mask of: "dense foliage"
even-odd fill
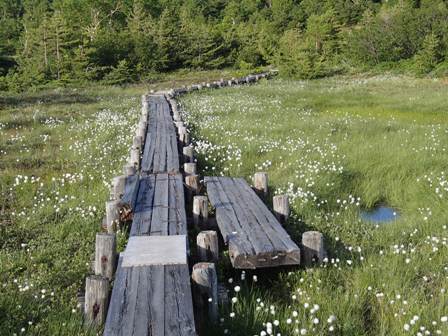
[[[55,81],[59,83],[99,80],[115,83],[151,78],[156,73],[183,68],[206,69],[233,67],[244,69],[272,64],[278,67],[285,75],[304,78],[320,77],[353,68],[398,67],[421,73],[445,74],[448,70],[448,6],[446,0],[394,0],[384,1],[362,0],[159,0],[53,0],[0,0],[0,89],[18,90]]]

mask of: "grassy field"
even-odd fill
[[[108,187],[112,177],[121,174],[132,140],[132,136],[140,114],[141,94],[149,90],[183,85],[238,74],[215,72],[178,73],[167,75],[159,82],[121,88],[96,86],[80,89],[70,88],[49,90],[25,94],[0,93],[0,335],[78,335],[97,334],[83,329],[77,295],[83,288],[85,276],[91,272],[90,262],[93,256],[95,235],[100,229],[100,225],[105,212],[104,205],[109,195]],[[125,235],[119,235],[121,246],[125,241]]]
[[[447,81],[399,77],[379,76],[368,78],[341,77],[311,81],[291,81],[275,80],[242,89],[232,88],[196,93],[183,97],[184,117],[190,125],[198,152],[201,173],[246,177],[248,182],[255,171],[268,171],[270,179],[271,195],[287,192],[292,202],[292,216],[285,227],[298,243],[302,232],[313,229],[324,233],[330,257],[323,265],[308,269],[295,268],[278,272],[253,272],[225,274],[234,301],[230,310],[225,311],[216,334],[247,335],[448,335],[448,249],[448,108],[447,99],[448,86]],[[377,225],[360,220],[361,209],[368,209],[386,203],[398,211],[400,217],[392,223]]]

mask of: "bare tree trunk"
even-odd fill
[[[46,68],[48,67],[48,63],[47,48],[47,33],[45,28],[44,31],[44,35],[43,39],[44,45],[44,63]]]
[[[60,29],[56,28],[56,47],[57,65],[57,79],[60,80],[60,58],[59,41],[59,30]]]

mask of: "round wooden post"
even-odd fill
[[[123,171],[126,176],[135,175],[137,172],[137,167],[136,169],[135,165],[127,163],[123,168]]]
[[[327,255],[324,245],[324,240],[323,236],[320,232],[316,231],[310,231],[302,233],[302,258],[303,262],[307,267],[315,263],[321,263]]]
[[[196,163],[192,163],[191,162],[187,163],[184,163],[184,171],[186,175],[192,175],[196,174],[197,170],[197,166]]]
[[[134,136],[133,139],[133,143],[132,147],[137,149],[141,152],[143,145],[143,140],[141,136]]]
[[[210,231],[201,231],[197,236],[197,241],[198,255],[200,260],[206,262],[217,262],[219,258],[218,236],[216,231]]]
[[[97,275],[93,275],[86,278],[85,306],[84,309],[85,316],[85,320],[88,325],[94,325],[98,326],[103,325],[106,319],[108,305],[109,293],[109,281],[104,277]]]
[[[116,262],[116,235],[107,233],[97,233],[96,237],[95,260],[95,274],[100,275],[109,279],[110,281],[113,277],[115,272]]]
[[[114,233],[116,230],[119,224],[120,220],[120,207],[121,201],[119,200],[114,200],[112,201],[107,201],[106,204],[106,218],[107,232],[110,233]]]
[[[133,165],[138,169],[138,168],[140,164],[140,150],[136,148],[131,148],[130,153],[130,158],[129,163]]]
[[[209,320],[216,322],[218,315],[218,284],[215,263],[210,263],[202,262],[194,265],[193,267],[192,274],[195,302],[199,310],[199,314],[198,317],[203,321],[207,316]]]
[[[193,221],[195,226],[198,227],[203,228],[207,228],[208,220],[208,200],[207,196],[194,196],[193,199]]]
[[[183,126],[178,128],[179,140],[183,146],[188,146],[190,141],[189,133],[187,131],[186,127]]]
[[[194,195],[198,193],[199,189],[199,176],[195,174],[193,174],[185,176],[186,194],[186,203],[187,211],[191,211],[192,207],[192,204]]]
[[[117,200],[121,199],[124,193],[125,186],[126,180],[126,176],[124,175],[120,175],[122,176],[117,176],[112,179],[111,196],[112,200]]]
[[[186,163],[190,163],[194,161],[194,150],[193,146],[189,145],[191,146],[187,146],[183,147],[183,154],[184,162]]]
[[[145,139],[146,131],[147,124],[145,123],[139,123],[135,132],[135,136],[143,137],[142,138],[142,142]]]
[[[288,219],[290,211],[289,204],[289,200],[287,195],[277,195],[273,197],[273,207],[275,215],[280,222],[283,223]]]
[[[266,172],[256,172],[254,176],[254,187],[256,190],[257,191],[264,194],[265,196],[268,192],[268,176]]]

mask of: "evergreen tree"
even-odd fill
[[[441,58],[440,42],[438,37],[433,33],[429,33],[425,38],[421,50],[416,54],[415,59],[415,64],[417,72],[422,74],[427,73],[431,71],[436,67],[439,62]]]

